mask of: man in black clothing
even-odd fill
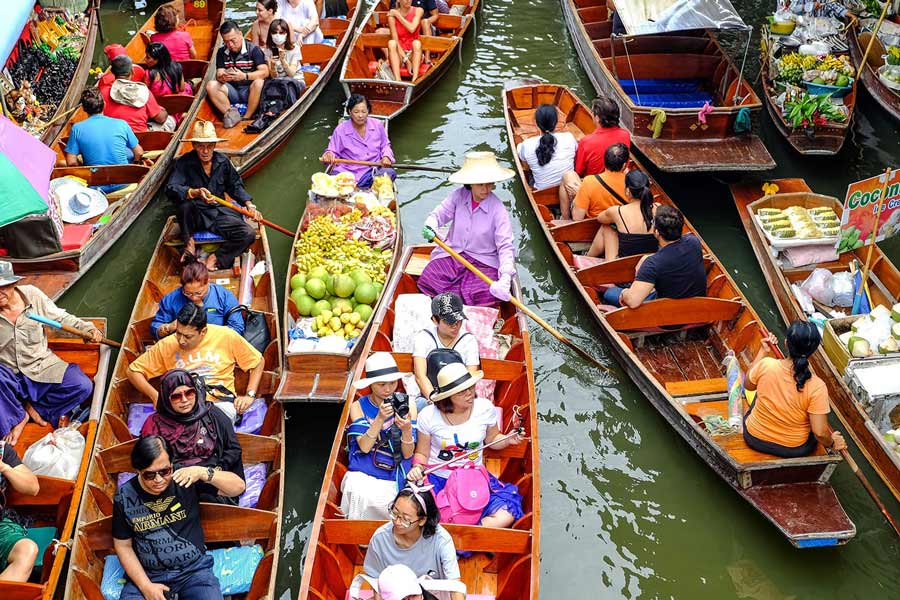
[[[223,139],[217,137],[213,122],[198,120],[193,129],[192,136],[183,140],[192,142],[193,150],[177,159],[166,188],[166,194],[176,205],[176,214],[181,230],[182,239],[186,245],[185,252],[194,254],[195,250],[193,235],[196,231],[206,230],[218,235],[224,239],[216,252],[207,256],[206,265],[210,270],[231,268],[235,258],[247,249],[255,239],[256,231],[236,212],[215,202],[213,195],[223,199],[226,193],[231,199],[252,212],[254,220],[260,221],[263,217],[255,208],[238,172],[225,155],[215,151],[215,144]]]
[[[627,290],[616,287],[607,289],[604,295],[604,300],[607,304],[637,308],[646,300],[651,300],[657,297],[679,299],[706,295],[706,272],[703,259],[702,247],[698,238],[693,235],[682,236],[684,217],[676,208],[663,204],[657,208],[654,218],[652,232],[659,242],[659,250],[654,254],[644,256],[637,264],[634,282]]]

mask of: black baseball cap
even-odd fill
[[[433,297],[431,307],[432,315],[450,324],[454,324],[458,322],[466,319],[463,309],[463,303],[460,296],[451,292],[446,292]]]

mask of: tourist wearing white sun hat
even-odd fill
[[[400,371],[392,355],[387,352],[376,352],[365,361],[366,377],[355,382],[354,387],[359,390],[370,388],[370,393],[362,396],[350,406],[351,422],[347,430],[348,456],[348,470],[342,481],[341,511],[350,519],[388,519],[388,505],[405,482],[415,448],[417,411],[415,402],[410,403],[406,394],[398,392],[398,382],[406,373]]]
[[[451,223],[445,242],[495,282],[489,287],[441,248],[436,248],[417,282],[420,291],[432,297],[444,292],[457,293],[466,305],[493,305],[500,301],[509,301],[511,280],[515,274],[515,257],[511,224],[509,214],[501,199],[493,191],[495,183],[512,178],[515,172],[500,166],[493,152],[471,152],[466,155],[463,167],[448,178],[450,182],[462,185],[445,198],[426,218],[423,235],[428,242],[433,239],[438,228]]]

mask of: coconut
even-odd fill
[[[849,343],[850,339],[853,335],[854,332],[849,331],[838,336],[839,341],[845,346],[849,348]]]
[[[881,354],[885,354],[894,353],[900,351],[900,346],[897,341],[897,340],[892,337],[889,337],[880,343],[878,347],[878,352]]]
[[[873,355],[869,341],[861,337],[856,336],[852,336],[848,343],[848,349],[852,357],[857,358],[863,358]]]
[[[865,322],[866,321],[866,317],[860,317],[852,323],[851,324],[851,331],[852,333],[856,333],[859,329]]]
[[[893,320],[900,322],[900,303],[896,303],[892,308],[890,312],[890,315]]]
[[[889,444],[894,444],[895,442],[895,432],[894,430],[890,430],[886,432],[883,435],[884,440]]]
[[[900,323],[896,323],[892,326],[891,333],[891,334],[894,339],[900,340]]]
[[[884,319],[891,316],[891,311],[883,305],[879,305],[873,308],[869,314],[869,317],[874,320]]]

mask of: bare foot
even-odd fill
[[[12,445],[16,444],[24,428],[28,421],[28,416],[27,414],[20,423],[13,427],[13,428],[4,438],[5,441]]]
[[[190,255],[196,256],[196,244],[193,238],[191,236],[185,244],[182,256],[182,262],[186,262],[187,256]]]
[[[209,271],[213,271],[217,270],[217,259],[215,254],[211,254],[206,257],[205,263]]]
[[[31,404],[32,403],[25,402],[24,407],[26,412],[36,424],[43,427],[49,424],[45,421]]]

